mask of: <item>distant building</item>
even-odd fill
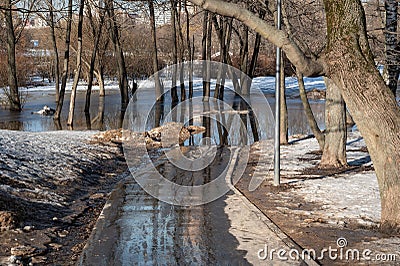
[[[46,20],[41,17],[34,14],[32,14],[28,20],[26,22],[25,27],[28,28],[43,28],[48,26]]]
[[[156,27],[165,25],[166,24],[170,24],[171,22],[171,11],[163,6],[157,6],[159,7],[155,7],[155,21]]]

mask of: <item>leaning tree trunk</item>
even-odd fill
[[[5,20],[7,35],[7,48],[8,62],[7,66],[8,72],[8,77],[9,93],[8,98],[10,105],[10,111],[21,111],[21,105],[19,93],[18,88],[17,76],[16,63],[16,51],[15,44],[16,40],[14,30],[12,14],[12,0],[7,0],[7,9],[5,12]]]
[[[70,38],[71,34],[72,16],[72,10],[73,4],[72,0],[69,0],[68,5],[68,14],[67,27],[65,41],[65,46],[64,59],[63,66],[62,81],[60,90],[59,99],[54,116],[54,120],[60,120],[61,113],[64,100],[65,91],[66,87],[68,72],[69,61],[70,53]]]
[[[82,30],[83,22],[84,0],[81,0],[80,3],[79,9],[78,24],[78,45],[76,63],[76,67],[74,77],[74,79],[71,92],[70,103],[68,119],[67,121],[67,125],[72,127],[73,125],[74,112],[75,108],[76,92],[78,84],[82,66],[81,62],[82,52],[82,34],[83,34]]]
[[[377,176],[380,190],[382,211],[381,216],[381,227],[400,227],[400,202],[399,198],[400,188],[400,109],[390,90],[381,77],[375,66],[365,30],[366,26],[364,10],[359,0],[324,0],[327,19],[328,35],[328,43],[326,51],[326,69],[329,76],[340,89],[343,97],[367,145]]]
[[[320,167],[331,168],[347,166],[346,149],[347,132],[346,117],[346,109],[345,104],[338,87],[333,82],[326,78],[325,77],[326,90],[325,113],[325,123],[326,127],[324,147],[320,165]]]
[[[298,78],[299,90],[301,99],[303,106],[310,128],[318,142],[321,151],[323,150],[325,141],[325,136],[321,131],[316,121],[307,97],[304,82],[302,73],[298,70],[296,70],[297,80]]]
[[[385,0],[385,12],[386,16],[385,27],[385,49],[386,57],[385,68],[386,76],[385,74],[386,83],[389,87],[394,95],[396,95],[397,86],[398,82],[399,74],[399,53],[397,37],[398,33],[397,31],[398,15],[398,0]]]

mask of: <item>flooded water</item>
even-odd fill
[[[66,122],[67,121],[70,98],[70,93],[66,91],[61,117],[61,122],[62,128],[58,128],[54,122],[52,116],[44,116],[31,113],[41,110],[45,104],[46,105],[54,109],[56,108],[55,93],[47,91],[34,91],[30,92],[28,89],[28,93],[24,96],[25,102],[22,112],[11,112],[4,109],[0,109],[0,128],[4,129],[39,132],[40,131],[51,131],[61,129],[67,129]],[[105,103],[104,108],[104,129],[116,128],[118,124],[115,118],[120,112],[120,98],[118,90],[109,90],[104,98]],[[85,93],[82,91],[77,91],[74,127],[75,130],[83,130],[88,129],[84,112]],[[90,112],[91,110],[92,119],[98,114],[99,102],[98,92],[94,90],[92,97],[91,105]],[[95,129],[99,129],[99,127],[95,125]]]
[[[45,104],[53,108],[56,108],[55,97],[53,93],[46,91],[34,91],[28,93],[24,107],[22,112],[11,112],[4,109],[0,109],[0,128],[5,129],[27,131],[50,131],[62,129],[67,129],[66,122],[68,113],[70,94],[67,92],[65,96],[64,104],[61,116],[61,129],[55,124],[51,116],[43,116],[31,113],[42,109]],[[81,91],[77,92],[75,115],[74,126],[74,130],[84,130],[88,129],[105,130],[117,128],[119,124],[120,114],[120,96],[118,90],[108,90],[107,94],[104,98],[104,123],[88,123],[84,113],[84,109],[85,93]],[[306,119],[300,99],[294,98],[287,99],[288,113],[289,135],[300,134],[310,134],[311,132]],[[318,123],[323,129],[324,125],[324,100],[311,100],[310,103]],[[91,113],[90,122],[98,115],[99,105],[99,101],[98,92],[94,91],[92,96],[91,107],[90,109]],[[168,114],[171,109],[170,97],[166,97],[165,103],[161,106],[164,114]],[[275,108],[275,100],[266,92],[266,96],[272,110]],[[234,105],[234,99],[227,93],[225,102]],[[151,99],[147,103],[146,99],[140,99],[140,104],[145,105],[152,105]],[[199,96],[203,93],[199,90],[195,90],[194,96]],[[147,127],[154,127],[155,123],[150,122]],[[151,117],[156,115],[151,113],[149,121],[152,121]]]

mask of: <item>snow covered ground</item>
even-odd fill
[[[309,215],[321,218],[328,223],[345,225],[346,220],[352,220],[364,225],[378,225],[380,218],[380,201],[378,184],[375,172],[367,167],[373,165],[367,152],[360,148],[365,147],[364,141],[361,137],[360,132],[350,132],[347,143],[347,156],[349,165],[363,166],[370,170],[355,172],[351,170],[333,175],[316,174],[312,175],[309,174],[305,176],[304,171],[308,168],[315,168],[319,162],[319,157],[312,153],[306,153],[312,151],[316,151],[319,149],[318,144],[315,138],[308,139],[296,142],[292,145],[282,147],[282,168],[283,182],[293,184],[301,188],[294,188],[287,192],[287,196],[294,193],[303,197],[306,201],[320,205],[320,209],[313,210]]]
[[[291,145],[281,147],[281,181],[283,185],[279,188],[273,187],[273,173],[272,156],[268,157],[269,161],[262,161],[261,166],[264,177],[269,168],[269,174],[260,189],[253,194],[247,191],[247,183],[245,183],[245,194],[276,223],[297,242],[303,247],[318,250],[329,247],[338,248],[337,241],[345,241],[344,251],[353,249],[361,252],[366,251],[371,252],[371,256],[357,260],[343,260],[327,259],[322,261],[323,265],[382,265],[399,265],[400,257],[400,238],[398,234],[383,234],[378,230],[381,214],[380,197],[378,184],[371,160],[365,148],[365,144],[359,132],[349,132],[347,144],[348,169],[332,170],[322,170],[317,167],[320,160],[321,154],[317,152],[319,148],[316,139],[303,136],[293,136]],[[261,154],[260,143],[255,143],[254,148],[254,155]]]
[[[69,193],[60,193],[57,187],[70,183],[76,188],[75,181],[88,178],[90,177],[90,169],[109,159],[113,158],[113,154],[117,152],[117,148],[94,145],[88,143],[94,132],[88,131],[61,131],[33,133],[3,130],[0,130],[0,180],[2,181],[0,185],[0,194],[2,193],[27,200],[32,202],[57,206],[64,206],[68,201]]]

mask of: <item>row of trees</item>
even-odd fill
[[[362,4],[360,0],[327,0],[311,1],[283,0],[283,29],[277,30],[275,26],[277,13],[275,1],[250,1],[234,2],[218,0],[198,0],[162,2],[170,14],[170,24],[166,30],[156,26],[155,2],[116,2],[109,0],[92,2],[81,0],[77,4],[70,0],[65,7],[55,7],[51,1],[43,2],[39,13],[46,15],[54,59],[55,80],[58,104],[54,119],[59,120],[64,97],[67,79],[74,63],[74,80],[71,96],[68,124],[73,125],[75,92],[82,69],[86,69],[88,82],[85,111],[89,112],[91,92],[94,75],[102,85],[107,63],[112,59],[121,94],[121,117],[129,101],[128,69],[127,58],[136,58],[143,53],[143,39],[151,40],[146,48],[149,53],[149,69],[154,72],[167,63],[174,64],[199,58],[206,60],[215,60],[235,66],[252,78],[256,75],[261,62],[271,56],[273,45],[281,47],[285,54],[285,66],[298,76],[301,95],[311,127],[323,151],[321,165],[327,167],[343,167],[347,166],[346,153],[346,109],[350,113],[366,141],[378,178],[382,201],[382,226],[387,227],[398,227],[400,223],[400,202],[397,197],[400,192],[400,110],[395,98],[399,73],[397,1],[386,0],[383,6],[380,1],[369,1]],[[9,1],[1,7],[7,36],[8,77],[10,109],[21,110],[18,93],[16,57],[16,29],[13,23],[13,15],[18,9]],[[305,95],[303,76],[325,76],[327,85],[326,116],[326,129],[323,133],[317,126]],[[173,105],[192,96],[192,85],[189,84],[188,96],[183,83],[183,75],[173,75],[171,97]],[[135,25],[125,11],[129,7],[143,7],[148,13],[149,27]],[[204,100],[213,97],[223,99],[224,95],[223,79],[211,95],[210,82],[204,82]],[[248,89],[247,80],[237,77],[233,80],[235,88]],[[385,81],[376,67],[376,62],[385,64]],[[162,101],[162,82],[156,82],[156,96]],[[282,144],[287,143],[287,127],[282,126],[281,139]],[[137,53],[127,52],[130,45],[138,47]],[[144,37],[138,33],[138,29],[147,29],[148,34]],[[208,69],[204,74],[207,81],[212,75]],[[134,32],[135,39],[129,39],[127,33]],[[283,113],[285,118],[285,104],[283,96]],[[104,95],[104,84],[102,86],[100,95]],[[59,50],[65,53],[58,59]],[[130,90],[135,92],[135,82]],[[217,50],[220,54],[213,58]],[[62,38],[56,35],[62,33]]]

